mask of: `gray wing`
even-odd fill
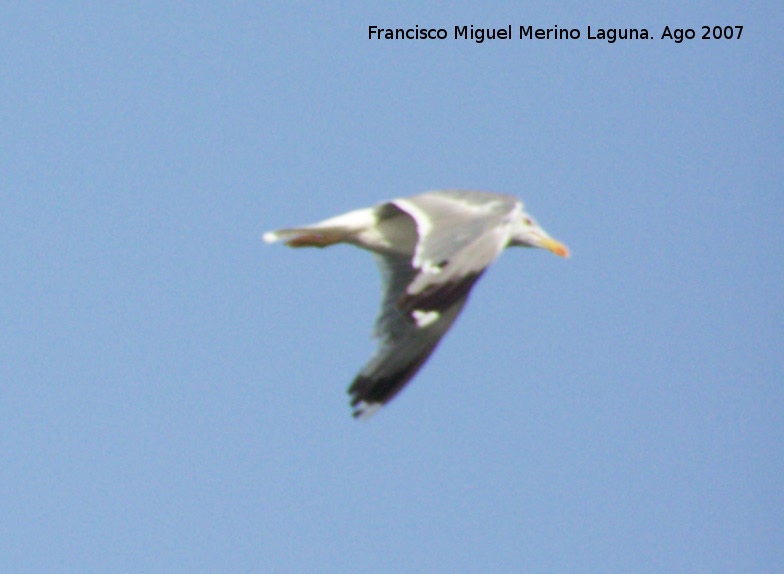
[[[411,263],[418,273],[405,291],[399,304],[408,311],[437,311],[446,309],[454,302],[467,295],[486,268],[494,261],[508,243],[511,223],[522,208],[522,204],[515,198],[507,195],[465,191],[440,191],[394,201],[396,205],[411,215],[417,224],[419,240]]]
[[[510,218],[521,208],[519,201],[509,196],[471,192],[434,192],[392,202],[395,206],[410,216],[417,225],[418,241],[413,254],[406,255],[380,254],[376,256],[385,286],[381,312],[376,322],[375,335],[381,339],[378,350],[357,376],[348,390],[355,416],[368,416],[395,396],[424,364],[460,313],[474,284],[508,243]]]

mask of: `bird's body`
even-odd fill
[[[312,225],[269,232],[263,236],[268,243],[283,240],[291,247],[324,247],[338,243],[349,243],[372,252],[376,258],[385,285],[381,311],[375,325],[375,334],[380,340],[379,348],[348,388],[355,416],[366,417],[391,400],[419,370],[462,310],[471,289],[484,271],[507,246],[542,247],[562,256],[568,256],[567,248],[551,238],[523,209],[522,203],[514,196],[476,191],[443,190],[390,201],[371,208],[359,209]]]

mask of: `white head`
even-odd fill
[[[511,237],[509,245],[514,246],[534,247],[546,249],[562,257],[569,257],[569,252],[567,247],[558,241],[550,237],[546,231],[528,214],[521,209],[512,223]]]

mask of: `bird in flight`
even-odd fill
[[[440,190],[381,203],[373,207],[356,210],[310,225],[267,232],[263,237],[268,244],[282,240],[292,247],[325,247],[339,243],[351,244],[372,252],[380,269],[384,285],[381,309],[373,333],[379,340],[378,349],[348,388],[354,417],[367,418],[392,399],[414,376],[427,360],[464,307],[470,291],[489,265],[509,246],[544,248],[562,257],[569,257],[567,248],[547,234],[524,209],[521,201],[512,195],[467,190]]]

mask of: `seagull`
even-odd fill
[[[314,224],[267,232],[262,237],[267,244],[283,240],[291,247],[325,247],[340,243],[351,244],[371,252],[377,261],[384,285],[381,309],[375,325],[374,336],[380,340],[377,350],[348,388],[353,416],[366,419],[395,397],[425,363],[464,307],[471,290],[487,268],[507,246],[544,248],[564,258],[569,256],[566,246],[550,237],[524,209],[523,203],[514,196],[490,192],[459,190],[439,190],[384,202],[373,207],[355,210]]]

